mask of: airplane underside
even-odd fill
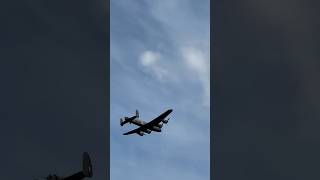
[[[138,118],[139,117],[139,113],[137,109],[136,111],[136,115],[131,117],[128,117],[120,118],[120,125],[123,126],[123,125],[128,123],[133,124],[139,126],[139,128],[133,130],[123,134],[123,135],[127,135],[135,133],[141,136],[142,136],[146,133],[149,134],[153,131],[157,132],[161,132],[161,130],[163,126],[163,124],[167,124],[170,118],[166,119],[165,119],[172,111],[172,109],[169,109],[156,118],[149,122],[148,123]]]

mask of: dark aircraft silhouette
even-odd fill
[[[46,180],[80,180],[86,177],[91,177],[93,176],[92,167],[91,161],[88,153],[84,152],[83,154],[82,169],[83,167],[82,171],[79,172],[67,177],[61,177],[54,174],[53,175],[49,174],[46,178]]]
[[[166,119],[165,118],[173,111],[171,108],[156,118],[149,122],[148,123],[140,119],[139,118],[139,113],[137,109],[136,111],[136,115],[131,117],[125,117],[120,119],[120,125],[122,126],[127,123],[132,123],[140,127],[138,128],[123,134],[123,135],[127,135],[136,133],[142,136],[146,133],[150,134],[153,131],[157,132],[161,132],[161,127],[162,129],[163,124],[167,124],[170,118]]]

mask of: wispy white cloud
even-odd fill
[[[154,18],[163,24],[165,30],[171,40],[173,46],[172,50],[180,54],[176,58],[184,64],[176,67],[181,72],[188,72],[186,73],[182,73],[184,78],[179,79],[188,80],[194,76],[184,76],[187,74],[195,75],[200,82],[203,90],[203,105],[209,108],[210,100],[210,46],[209,41],[210,37],[209,16],[208,11],[209,13],[209,6],[204,6],[205,4],[209,5],[209,1],[201,1],[204,5],[199,9],[203,11],[196,11],[192,1],[178,0],[164,0],[162,1],[148,2],[150,7],[150,11]]]
[[[150,51],[145,51],[141,56],[141,63],[145,66],[153,66],[155,65],[158,60],[159,62],[160,56],[160,55],[161,54]]]
[[[167,79],[169,74],[167,70],[167,69],[164,68],[160,62],[161,61],[161,57],[160,53],[151,51],[145,51],[141,54],[140,58],[140,62],[141,64],[144,68],[145,71],[146,69],[148,73],[152,73],[151,74],[156,76],[159,80],[164,80],[166,77]]]
[[[210,100],[210,65],[208,52],[204,50],[191,46],[189,47],[182,47],[177,51],[181,54],[182,66],[177,63],[170,63],[170,61],[164,60],[159,52],[149,51],[149,50],[142,52],[139,59],[144,71],[149,74],[153,76],[157,79],[161,81],[172,81],[176,80],[183,81],[197,81],[200,83],[203,90],[203,105],[209,108]],[[177,60],[180,60],[177,56]],[[185,73],[178,73],[183,72]]]
[[[187,47],[181,49],[181,52],[186,64],[187,64],[191,71],[191,73],[195,73],[194,74],[201,83],[202,84],[203,92],[203,99],[204,105],[209,106],[210,104],[210,63],[208,60],[209,58],[205,51],[199,49],[194,47]]]

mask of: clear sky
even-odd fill
[[[181,179],[188,180],[209,180],[210,149],[209,145],[210,137],[210,105],[209,101],[210,95],[210,75],[209,42],[210,30],[209,17],[210,11],[209,0],[135,0],[111,0],[110,5],[111,24],[110,28],[111,34],[111,68],[110,83],[111,93],[110,144],[111,156],[110,164],[112,180],[123,180],[127,179],[134,180],[149,179],[158,180],[162,179],[171,180]],[[169,108],[173,109],[169,123],[163,126],[163,133],[154,132],[142,137],[136,134],[123,137],[123,133],[137,127],[133,125],[120,126],[119,119],[124,116],[132,116],[137,108],[140,113],[140,118],[148,122]]]

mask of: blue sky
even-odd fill
[[[210,143],[210,107],[209,103],[210,93],[210,79],[209,38],[210,34],[209,19],[209,0],[135,0],[111,0],[111,24],[110,28],[111,34],[111,65],[110,86],[111,90],[110,145],[111,150],[110,171],[112,180],[138,180],[151,178],[155,180],[174,180],[179,179],[192,180],[196,179],[209,180]],[[149,121],[169,108],[174,108],[169,123],[163,126],[163,133],[152,133],[142,137],[136,134],[129,136],[123,136],[124,133],[137,127],[133,125],[120,126],[119,121],[121,117],[134,115],[135,109],[139,110],[141,119]]]

